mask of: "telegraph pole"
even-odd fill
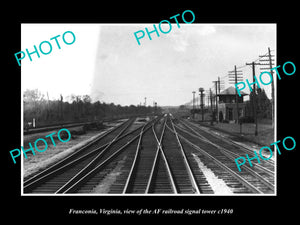
[[[238,98],[237,89],[235,89],[236,95],[236,105],[237,119],[238,124],[239,122],[239,111],[238,102]],[[237,75],[236,64],[234,68],[235,74],[235,83],[237,83]]]
[[[220,95],[220,83],[221,85],[220,81],[220,77],[218,77],[218,91]]]
[[[229,71],[229,78],[230,78],[229,82],[231,83],[233,82],[235,84],[242,81],[243,80],[243,76],[242,71],[237,71],[236,64],[234,67],[234,71]],[[239,123],[239,112],[238,99],[239,101],[237,90],[235,87],[235,91],[236,107],[236,112],[237,118],[236,123]],[[241,126],[240,128],[240,134],[241,132]]]
[[[252,92],[253,94],[253,109],[254,113],[255,127],[255,136],[259,135],[258,134],[258,128],[257,115],[256,98],[256,84],[254,83],[255,81],[255,67],[256,65],[260,65],[260,63],[257,63],[253,62],[251,63],[246,63],[246,65],[248,65],[252,66],[253,76],[253,78],[254,88]]]
[[[204,114],[203,105],[204,107],[203,100],[203,94],[204,88],[199,88],[201,103],[200,103],[202,115],[202,123],[204,120]]]
[[[193,112],[193,120],[195,116],[195,93],[197,92],[193,91],[192,94],[193,92],[193,110],[192,108]]]
[[[210,89],[210,98],[211,112],[212,113],[211,120],[211,125],[213,125],[213,105],[212,94],[211,87]]]
[[[271,100],[272,110],[271,109],[272,117],[272,128],[274,128],[274,115],[275,111],[274,102],[275,101],[274,96],[274,83],[273,70],[270,69],[272,69],[274,65],[272,57],[274,57],[274,55],[271,55],[271,51],[269,46],[268,49],[268,56],[267,54],[268,59],[261,59],[258,61],[263,62],[265,61],[269,63],[270,64],[259,64],[262,65],[267,65],[270,67],[268,68],[259,68],[262,70],[270,70],[271,76],[272,74],[273,82],[271,82],[271,94],[272,102]],[[266,55],[261,56],[260,54],[260,57],[266,57]]]
[[[218,105],[217,96],[218,92],[217,94],[218,86],[218,81],[213,81],[215,84],[215,90],[216,94],[215,98],[216,108],[216,121],[218,124]]]
[[[210,100],[209,93],[207,93],[207,107],[209,110]]]

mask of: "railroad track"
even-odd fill
[[[197,126],[186,121],[179,121],[179,124],[174,124],[170,116],[165,115],[164,117],[158,117],[137,128],[133,125],[134,119],[129,120],[116,127],[61,161],[42,172],[24,181],[24,193],[53,193],[57,194],[76,193],[139,194],[213,194],[214,192],[201,169],[198,160],[202,162],[229,186],[234,193],[274,193],[274,174],[272,165],[256,165],[254,169],[245,166],[243,172],[238,172],[234,162],[239,146],[235,145],[235,150],[227,141],[225,145],[219,138],[204,131]]]
[[[230,140],[231,139],[225,139],[220,137],[213,133],[209,133],[205,130],[198,126],[188,121],[185,121],[181,120],[181,122],[185,128],[202,139],[218,148],[219,149],[225,154],[233,160],[238,157],[245,154],[249,154],[249,157],[254,156],[253,151],[246,147]],[[255,160],[251,163],[255,165],[251,168],[255,171],[268,179],[273,183],[274,183],[274,179],[275,175],[274,170],[274,160],[270,159],[272,160],[267,161],[261,160],[259,165],[259,163],[255,161]]]
[[[197,135],[200,135],[204,137],[209,140],[214,141],[220,145],[225,147],[225,148],[229,149],[233,152],[239,151],[238,152],[240,153],[241,151],[247,154],[253,154],[253,150],[243,145],[237,143],[229,139],[224,138],[212,132],[209,132],[202,127],[198,126],[195,124],[187,120],[179,120],[184,124],[189,124],[187,125],[199,134]],[[274,160],[272,159],[267,160],[269,161],[265,161],[261,164],[263,164],[267,167],[272,171],[274,171]],[[267,154],[265,155],[267,155],[270,153],[267,151],[266,150]]]
[[[111,186],[108,193],[115,194],[152,194],[191,194],[200,193],[191,171],[180,146],[180,142],[173,144],[174,140],[173,133],[165,129],[168,118],[165,118],[163,124],[157,124],[159,120],[146,124],[140,132],[140,134],[133,137],[129,137],[126,145],[121,145],[116,148],[118,152],[123,152],[112,160],[107,161],[106,165],[102,164],[96,167],[69,189],[65,193],[84,193],[93,192],[93,188],[111,172],[122,161],[122,169],[116,180]],[[160,138],[156,134],[155,130],[159,130]],[[158,125],[159,129],[154,127]]]
[[[83,183],[80,187],[80,183],[79,183],[79,187],[75,187],[69,190],[69,192],[84,193],[93,192],[94,188],[108,175],[115,169],[117,165],[121,165],[121,170],[114,183],[110,187],[108,193],[113,194],[122,194],[124,189],[126,185],[127,177],[130,176],[132,164],[133,164],[137,157],[138,152],[141,146],[140,145],[142,136],[150,130],[151,130],[152,125],[158,120],[156,119],[145,124],[137,133],[133,133],[132,135],[127,137],[126,143],[119,143],[115,147],[115,153],[111,154],[107,159],[107,161],[100,164],[86,176],[79,182]],[[113,154],[118,153],[118,156]]]
[[[162,149],[162,141],[165,130],[166,124],[166,118],[162,118],[164,119],[160,121],[160,123],[153,127],[153,133],[157,144],[157,148],[156,148],[154,161],[153,161],[151,170],[147,184],[146,190],[145,193],[149,193],[149,194],[153,193],[162,194],[176,194],[178,193],[176,187],[174,179],[172,175],[171,170],[163,150]]]
[[[138,142],[137,148],[135,153],[134,158],[130,171],[126,180],[126,184],[123,190],[123,193],[139,193],[141,194],[146,193],[147,189],[148,181],[151,174],[151,169],[156,156],[157,148],[158,144],[155,136],[154,129],[154,124],[152,127],[140,135]]]
[[[166,129],[167,126],[173,126],[172,121],[166,116],[163,121],[153,124],[152,129],[147,131],[140,138],[137,150],[123,193],[158,194],[190,194],[213,193],[202,172],[196,169],[195,164],[196,162],[186,155],[185,151],[182,147],[181,143],[177,136],[176,132],[173,130]]]
[[[169,129],[165,129],[162,141],[162,148],[166,157],[168,163],[171,170],[176,187],[178,193],[191,194],[196,193],[200,193],[198,186],[196,184],[195,179],[185,155],[185,153],[178,138],[176,133],[172,133]],[[171,124],[171,122],[168,118],[166,124]]]
[[[142,127],[123,134],[127,130],[128,132],[133,121],[129,121],[123,124],[111,131],[95,142],[86,147],[77,153],[72,155],[39,174],[24,182],[24,193],[54,193],[58,194],[69,193],[90,193],[97,192],[98,185],[119,166],[122,168],[120,173],[109,189],[108,193],[120,194],[124,193],[147,194],[155,193],[161,194],[166,193],[171,194],[178,193],[189,194],[200,193],[199,187],[196,183],[194,175],[177,135],[166,129],[167,120],[172,123],[168,117],[156,119],[147,123]]]
[[[120,125],[102,135],[77,151],[38,174],[33,176],[26,180],[25,180],[23,185],[24,189],[24,193],[55,193],[62,187],[65,182],[70,179],[77,173],[81,170],[99,154],[108,147],[111,143],[124,137],[131,133],[124,134],[132,124],[134,121],[134,119],[129,119]]]
[[[233,149],[233,146],[217,137],[208,133],[197,126],[180,120],[180,125],[176,125],[175,127],[181,140],[183,141],[183,146],[186,148],[192,147],[194,149],[189,154],[196,154],[202,162],[203,162],[219,177],[223,179],[228,186],[232,189],[234,193],[274,193],[274,174],[272,165],[263,165],[265,166],[256,165],[254,169],[248,166],[244,167],[245,169],[241,172],[238,171],[234,160],[237,156],[237,149]],[[236,147],[240,150],[242,146],[234,145]]]

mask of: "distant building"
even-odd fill
[[[236,111],[237,111],[236,96],[236,88],[231,86],[226,89],[219,94],[218,95],[219,99],[218,104],[218,119],[221,123],[225,120],[226,120],[230,122],[236,121],[238,119]],[[238,96],[238,105],[239,117],[241,117],[245,115],[245,105],[243,97],[249,94],[247,94],[241,91],[241,97]]]

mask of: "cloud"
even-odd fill
[[[215,33],[216,31],[215,27],[211,25],[202,25],[197,29],[195,30],[196,34],[203,36],[209,35]]]
[[[107,59],[109,55],[107,54],[101,54],[98,58],[98,59],[103,60]]]
[[[176,40],[175,38],[174,50],[181,52],[184,52],[186,49],[188,45],[189,47],[188,41],[184,38],[177,38]]]
[[[191,40],[197,40],[199,36],[204,37],[202,36],[207,36],[215,33],[217,31],[216,30],[215,26],[206,24],[204,25],[199,25],[190,27],[188,27],[192,25],[187,25],[183,26],[179,29],[172,33],[170,36],[173,42],[173,47],[175,51],[182,52],[186,51],[187,47],[191,45]]]
[[[98,63],[116,65],[118,63],[119,57],[117,54],[118,53],[105,53],[107,54],[102,54],[98,56]]]

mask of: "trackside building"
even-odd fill
[[[226,89],[218,94],[219,99],[218,104],[218,121],[222,122],[225,120],[229,122],[233,122],[237,120],[238,119],[237,112],[237,108],[238,106],[239,117],[241,117],[245,116],[245,109],[246,105],[243,98],[247,94],[241,91],[241,93],[240,91],[241,96],[237,96],[238,102],[238,104],[236,104],[236,90],[235,88],[231,86]]]

